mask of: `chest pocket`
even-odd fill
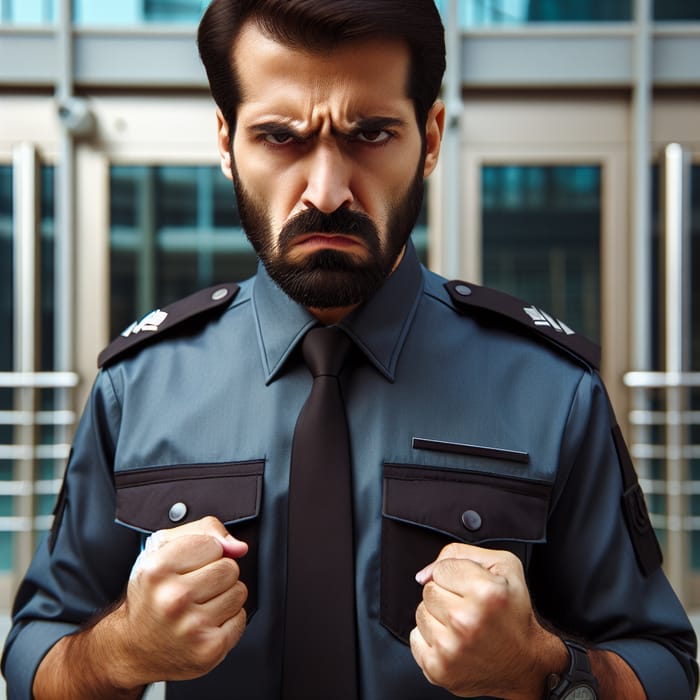
[[[249,618],[257,608],[259,541],[259,515],[262,496],[264,460],[231,463],[176,465],[115,471],[116,501],[116,521],[128,527],[149,534],[157,530],[171,528],[209,516],[217,517],[234,536],[249,543],[248,553],[238,561],[241,579],[248,587],[248,597],[245,607]]]
[[[544,541],[551,485],[543,482],[449,469],[392,464],[385,464],[383,474],[382,552],[381,557],[381,622],[396,636],[407,643],[410,632],[415,625],[415,611],[422,598],[422,588],[415,580],[415,574],[436,558],[442,548],[453,541],[509,550],[516,554],[526,567],[527,555],[532,544]]]

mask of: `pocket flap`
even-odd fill
[[[465,543],[480,543],[494,540],[511,541],[544,542],[546,534],[546,525],[551,487],[550,483],[489,474],[448,469],[394,464],[384,464],[383,515],[388,518],[440,532]]]
[[[210,515],[215,516],[226,525],[251,519],[258,515],[261,503],[264,460],[232,463],[185,465],[143,468],[115,472],[116,498],[116,518],[119,523],[143,532],[150,532],[183,524]]]

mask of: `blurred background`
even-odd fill
[[[434,271],[507,290],[603,344],[602,372],[639,471],[673,585],[689,609],[700,608],[700,126],[700,0],[440,0],[448,37],[448,69],[442,93],[449,111],[441,167],[430,180],[423,212],[413,237],[422,258]],[[231,187],[218,170],[214,110],[194,41],[195,27],[208,2],[189,0],[0,0],[0,611],[6,611],[39,538],[48,529],[75,423],[95,374],[96,353],[133,320],[203,286],[246,277],[255,271],[255,259],[240,227]]]

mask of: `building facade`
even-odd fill
[[[441,0],[448,35],[449,67],[443,90],[449,116],[440,169],[430,180],[426,204],[413,238],[425,262],[439,273],[505,289],[603,344],[603,374],[637,462],[673,582],[687,605],[700,604],[700,59],[700,1],[689,0]],[[48,528],[75,422],[94,377],[97,352],[136,317],[209,284],[246,277],[255,270],[255,259],[240,228],[230,184],[219,174],[213,106],[193,42],[196,24],[207,3],[190,0],[0,0],[0,608],[6,607],[39,537]]]

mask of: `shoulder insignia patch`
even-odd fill
[[[233,282],[214,286],[201,290],[161,309],[157,309],[150,312],[141,319],[133,323],[128,327],[98,355],[98,367],[103,367],[134,347],[160,337],[165,332],[198,315],[226,306],[232,302],[239,290],[239,286]]]
[[[628,528],[639,567],[646,577],[662,566],[663,559],[662,552],[649,516],[644,495],[638,481],[637,475],[619,426],[615,425],[612,430],[613,439],[617,453],[622,475],[624,493],[622,499],[623,511]]]
[[[599,370],[601,353],[600,347],[595,343],[584,336],[577,333],[560,321],[534,306],[526,304],[517,298],[500,291],[457,280],[453,280],[444,284],[457,310],[463,313],[473,310],[483,310],[506,318],[582,359],[594,368]]]

